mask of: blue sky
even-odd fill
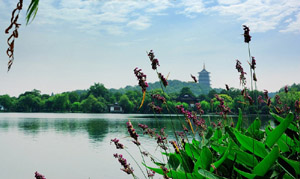
[[[38,88],[43,93],[57,93],[79,89],[86,89],[95,82],[103,83],[107,88],[118,88],[138,84],[132,71],[136,67],[142,68],[149,82],[153,82],[157,80],[156,74],[152,71],[149,60],[146,55],[146,51],[153,49],[161,65],[158,70],[166,75],[170,72],[169,79],[178,79],[184,81],[191,81],[190,74],[196,75],[201,70],[204,62],[207,70],[211,72],[212,87],[219,87],[224,88],[227,83],[230,87],[240,88],[239,75],[235,68],[236,59],[240,60],[245,70],[249,73],[247,46],[243,41],[242,31],[242,24],[248,25],[251,30],[252,40],[250,44],[252,55],[257,59],[257,67],[258,89],[263,90],[276,91],[282,86],[300,82],[299,74],[300,68],[300,0],[181,0],[55,0],[46,0],[40,1],[39,10],[35,20],[29,25],[25,27],[25,14],[30,0],[25,0],[24,7],[19,20],[22,25],[19,31],[19,37],[15,43],[15,61],[10,72],[6,73],[8,58],[5,53],[7,48],[6,40],[8,36],[4,32],[10,21],[11,12],[15,7],[18,0],[0,0],[0,27],[3,31],[0,35],[0,95],[7,94],[16,96],[26,91]]]

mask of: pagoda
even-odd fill
[[[203,64],[203,69],[202,71],[197,74],[199,74],[199,78],[198,80],[200,85],[205,92],[206,93],[208,93],[211,88],[210,79],[210,72],[208,72],[205,68],[205,64]]]

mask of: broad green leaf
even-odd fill
[[[257,175],[258,176],[264,176],[273,165],[279,156],[279,147],[276,145],[266,157],[254,168],[252,173]]]
[[[214,133],[213,140],[217,140],[222,138],[222,132],[220,128],[217,128]]]
[[[239,149],[237,145],[233,147],[232,148],[229,152],[228,160],[229,159],[233,161],[236,160],[236,162],[241,164],[246,165],[250,167],[253,167],[257,165],[258,163],[257,159],[252,157],[254,156],[250,154]],[[216,151],[222,155],[225,151],[226,151],[227,147],[219,145],[220,144],[211,144],[211,147]]]
[[[194,164],[192,159],[183,151],[182,150],[180,154],[177,155],[180,155],[182,162],[181,160],[181,165],[185,172],[190,173],[192,173],[194,168]]]
[[[243,147],[247,150],[262,158],[264,158],[267,154],[267,152],[265,148],[265,144],[262,143],[250,137],[244,135],[237,131],[234,132],[234,133],[237,138],[237,139],[241,145]]]
[[[212,172],[220,166],[225,161],[229,154],[229,152],[232,148],[232,140],[230,140],[228,146],[228,147],[221,158],[217,161],[211,164],[210,171],[211,172]]]
[[[179,165],[180,165],[180,161],[178,157],[178,155],[174,154],[170,154],[168,160],[168,166],[172,169],[176,171]]]
[[[283,179],[295,179],[289,175],[286,173],[285,173],[283,177]]]
[[[153,162],[155,165],[160,166],[164,166],[166,164],[158,162]]]
[[[247,130],[247,134],[248,134],[252,137],[258,140],[260,140],[264,138],[264,131],[263,133],[260,129],[261,125],[261,122],[259,118],[256,118],[252,123]]]
[[[208,139],[206,140],[210,139],[213,134],[213,130],[209,125],[208,130],[208,131],[205,137],[205,139]]]
[[[260,130],[261,124],[261,120],[260,122],[259,118],[256,118],[253,122],[249,127],[247,130],[247,132],[252,133],[250,134],[254,134],[256,133]]]
[[[240,170],[235,167],[234,168],[235,172],[236,171],[241,175],[249,179],[252,179],[256,177],[256,175],[254,174],[248,173]]]
[[[294,141],[296,145],[294,149],[299,153],[300,153],[300,141],[298,141],[294,136]]]
[[[278,140],[282,135],[288,127],[291,122],[293,121],[294,117],[293,113],[289,113],[288,115],[283,122],[279,123],[281,124],[279,125],[272,131],[271,132],[267,137],[265,143],[267,146],[271,148]]]
[[[232,140],[236,143],[238,143],[238,141],[235,135],[234,134],[232,129],[234,129],[228,126],[225,126],[225,132],[228,133]]]
[[[210,165],[212,162],[213,156],[211,152],[208,147],[204,146],[201,151],[200,157],[198,161],[197,162],[197,163],[200,162],[199,166],[203,169],[208,169]]]
[[[300,175],[300,162],[298,161],[291,160],[286,158],[282,156],[279,157],[281,158],[294,168],[295,172],[299,175]]]
[[[198,150],[197,149],[195,146],[189,143],[186,143],[185,146],[185,150],[188,156],[192,158],[192,159],[196,159],[199,158],[200,154],[200,151]]]
[[[218,176],[206,170],[200,169],[198,171],[200,175],[206,178],[207,179],[222,179],[223,177]]]
[[[278,139],[277,143],[279,147],[281,152],[286,153],[284,152],[289,152],[289,150],[290,152],[289,147],[286,143],[282,138],[282,135],[279,140]],[[269,127],[268,125],[265,130],[265,131],[268,136],[271,132],[270,128],[271,129],[270,125]]]
[[[192,143],[195,147],[195,148],[199,148],[200,144],[200,142],[198,140],[194,139],[193,138]]]
[[[239,112],[238,121],[236,127],[236,128],[239,132],[241,130],[242,122],[242,111],[239,107]]]
[[[184,178],[191,179],[196,177],[194,175],[193,177],[190,173],[186,173],[182,171],[178,171],[170,170],[169,171],[167,174],[167,176],[175,179],[180,179]],[[144,163],[144,166],[148,168],[149,169],[150,169],[159,174],[164,175],[164,173],[162,169],[163,168],[155,168],[147,166]]]
[[[277,115],[272,112],[269,113],[276,119],[276,120],[280,122],[280,123],[284,121],[285,119]],[[292,123],[290,124],[289,124],[288,128],[295,132],[299,132],[299,131],[297,127],[298,126],[296,126]]]

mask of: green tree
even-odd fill
[[[4,95],[0,96],[0,105],[2,105],[6,111],[10,111],[11,108],[13,104],[13,102],[9,95]]]
[[[195,98],[195,95],[194,95],[189,87],[183,87],[180,92],[179,97],[183,97],[184,95],[188,95]]]
[[[81,104],[80,102],[75,102],[73,103],[72,103],[71,107],[71,111],[74,112],[79,112],[81,109],[80,103]]]
[[[211,112],[210,111],[210,103],[204,100],[200,102],[202,108],[205,113]]]
[[[77,92],[73,91],[74,92],[69,92],[68,95],[70,103],[78,102],[79,100],[79,94]]]
[[[207,96],[208,96],[209,99],[211,99],[215,98],[215,94],[216,94],[218,93],[214,90],[210,90]]]
[[[135,105],[131,102],[126,94],[122,95],[120,98],[119,105],[122,106],[123,109],[125,113],[129,113],[133,112],[134,106]]]
[[[22,112],[39,112],[41,108],[41,99],[39,97],[32,95],[34,94],[28,93],[25,95],[20,95],[22,96],[18,99],[17,106],[17,111]]]
[[[109,97],[109,91],[105,88],[103,84],[97,83],[93,83],[95,84],[91,86],[88,91],[88,95],[92,94],[94,97],[99,98],[97,97],[102,97],[106,99],[106,101]]]
[[[82,101],[80,106],[81,106],[82,111],[86,113],[97,113],[106,112],[107,110],[107,105],[102,102],[98,101],[96,97],[94,95],[90,94],[88,98]]]
[[[68,95],[64,93],[65,94],[58,94],[54,96],[53,103],[53,110],[56,112],[63,112],[70,111],[70,102],[68,98]]]

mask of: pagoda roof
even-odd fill
[[[209,72],[205,69],[204,69],[200,72],[198,73],[211,73]]]

